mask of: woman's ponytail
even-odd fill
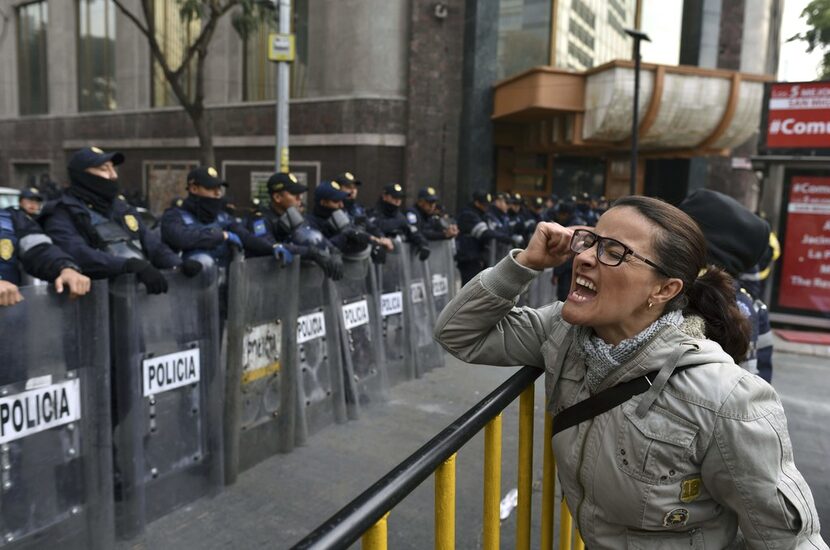
[[[700,315],[705,321],[707,338],[715,341],[738,363],[745,359],[749,346],[750,325],[748,320],[741,312],[736,301],[734,279],[723,270],[714,266],[708,266],[705,272],[694,280],[686,292],[688,302],[686,312]]]

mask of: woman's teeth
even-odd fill
[[[577,277],[575,282],[579,285],[584,287],[592,291],[596,292],[596,286],[590,281],[582,277]]]

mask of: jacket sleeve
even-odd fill
[[[820,536],[819,520],[810,489],[795,465],[783,408],[774,390],[757,376],[748,374],[742,377],[717,414],[712,437],[701,466],[703,482],[715,500],[737,513],[740,528],[748,548],[827,549]]]
[[[223,232],[219,227],[206,227],[200,228],[195,225],[186,225],[177,209],[171,208],[163,214],[161,222],[161,235],[164,243],[175,250],[185,251],[207,249],[213,249],[223,244],[225,240]]]
[[[112,255],[104,251],[91,247],[77,230],[67,209],[58,204],[43,221],[44,230],[52,239],[55,244],[72,257],[79,266],[84,274],[94,279],[108,278],[122,274],[125,270],[126,259]]]
[[[19,240],[20,258],[26,272],[40,279],[51,282],[58,277],[64,268],[80,269],[69,255],[53,244],[52,239],[45,234],[37,223],[22,212],[14,212],[13,216],[15,231]]]
[[[183,263],[181,257],[162,241],[161,237],[156,233],[150,230],[140,221],[140,238],[149,259],[152,264],[159,269],[168,269],[180,266]]]
[[[493,267],[474,277],[444,309],[437,320],[434,335],[439,344],[455,357],[465,362],[504,366],[529,365],[544,368],[544,361],[541,348],[555,321],[561,322],[561,302],[539,309],[514,307],[516,298],[539,273],[519,265],[514,258],[515,250]]]

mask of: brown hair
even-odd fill
[[[716,341],[737,363],[744,359],[748,350],[751,327],[737,305],[733,278],[720,268],[706,265],[707,249],[704,235],[694,220],[679,209],[659,199],[641,196],[626,196],[614,202],[613,207],[627,206],[636,210],[660,229],[654,241],[655,261],[672,277],[683,281],[683,290],[666,304],[664,312],[679,310],[700,316],[705,320],[707,338]],[[698,275],[704,267],[707,271],[699,277]]]

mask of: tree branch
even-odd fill
[[[220,7],[217,3],[211,2],[210,7],[211,14],[207,23],[203,26],[197,39],[188,48],[180,65],[173,73],[177,78],[186,68],[195,54],[207,45],[211,39],[217,23],[219,19],[231,9],[241,3],[241,0],[230,0],[228,4]]]

